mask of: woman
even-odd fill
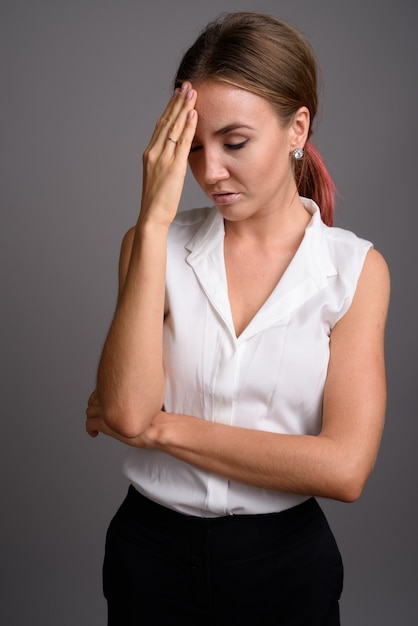
[[[385,261],[370,243],[331,225],[335,189],[310,139],[317,106],[316,65],[310,46],[296,30],[272,17],[253,13],[234,13],[210,23],[183,57],[175,82],[175,90],[144,153],[142,202],[138,222],[126,235],[121,248],[119,300],[100,360],[96,390],[89,399],[87,429],[92,437],[102,432],[130,446],[124,469],[130,485],[127,497],[109,526],[104,567],[104,590],[108,603],[109,624],[196,624],[339,625],[339,599],[343,583],[340,553],[315,496],[352,502],[360,495],[376,459],[385,414],[384,328],[389,298],[389,279]],[[177,213],[188,165],[213,206]]]

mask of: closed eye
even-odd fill
[[[245,140],[237,144],[225,144],[225,147],[231,150],[238,150],[242,148],[247,144],[248,140],[248,139]]]
[[[245,139],[244,141],[234,144],[224,144],[225,148],[229,150],[237,150],[241,149],[246,145],[249,140]],[[190,149],[190,154],[194,153],[202,149],[204,147],[200,145],[195,145],[197,146],[192,146]]]

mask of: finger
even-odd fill
[[[189,155],[191,146],[195,135],[198,117],[197,113],[195,109],[191,109],[188,113],[186,119],[183,131],[177,142],[176,147],[176,151],[181,159],[185,157],[186,161]]]
[[[85,425],[86,431],[88,435],[94,438],[98,436],[99,432],[99,431],[95,425],[96,424],[93,424],[91,420],[87,420]]]
[[[196,101],[197,94],[195,90],[191,89],[187,93],[184,99],[184,103],[182,107],[178,112],[177,116],[167,130],[166,138],[161,134],[161,140],[165,140],[165,148],[173,150],[179,145],[183,144],[186,140],[189,144],[189,149],[193,139],[195,130],[195,125],[192,121],[196,112],[194,108]],[[192,129],[194,133],[187,132]]]
[[[164,128],[170,124],[177,111],[179,107],[179,102],[178,97],[181,92],[181,88],[177,88],[172,95],[164,111],[158,120],[155,126],[154,131],[151,137],[149,146],[153,145]],[[186,83],[181,87],[186,91]]]
[[[87,419],[93,419],[101,416],[101,409],[99,405],[95,404],[96,405],[91,405],[86,409],[86,413]]]
[[[176,91],[165,112],[158,122],[151,140],[149,148],[155,145],[159,145],[161,149],[168,146],[175,149],[175,142],[177,142],[183,132],[188,113],[194,107],[196,99],[196,91],[192,89],[190,83],[185,83],[180,90]]]
[[[97,395],[96,390],[97,389],[93,390],[88,399],[88,404],[89,406],[96,403],[97,401]]]
[[[176,88],[173,93],[172,97],[170,99],[164,112],[157,122],[157,128],[161,129],[164,128],[168,128],[170,125],[176,118],[181,109],[184,105],[185,100],[188,99],[188,94],[191,89],[191,84],[188,82],[184,82],[180,88]]]

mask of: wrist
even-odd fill
[[[143,239],[154,239],[157,237],[162,237],[166,239],[170,225],[170,223],[160,222],[150,218],[150,216],[146,216],[142,217],[140,215],[137,222],[136,227],[136,231],[139,236]]]
[[[148,447],[155,450],[164,451],[164,448],[168,445],[169,439],[169,433],[170,419],[171,415],[161,410],[153,419],[150,425],[144,433],[148,443]]]
[[[176,448],[187,448],[191,429],[196,419],[185,415],[169,413],[161,410],[152,421],[152,423],[147,431],[147,436],[153,448],[161,451],[165,451]]]

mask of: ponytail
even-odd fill
[[[318,204],[323,222],[329,226],[333,226],[333,219],[335,200],[335,186],[318,152],[310,141],[308,140],[304,148],[304,155],[302,159],[295,162],[295,176],[299,194],[304,197],[310,198]]]

